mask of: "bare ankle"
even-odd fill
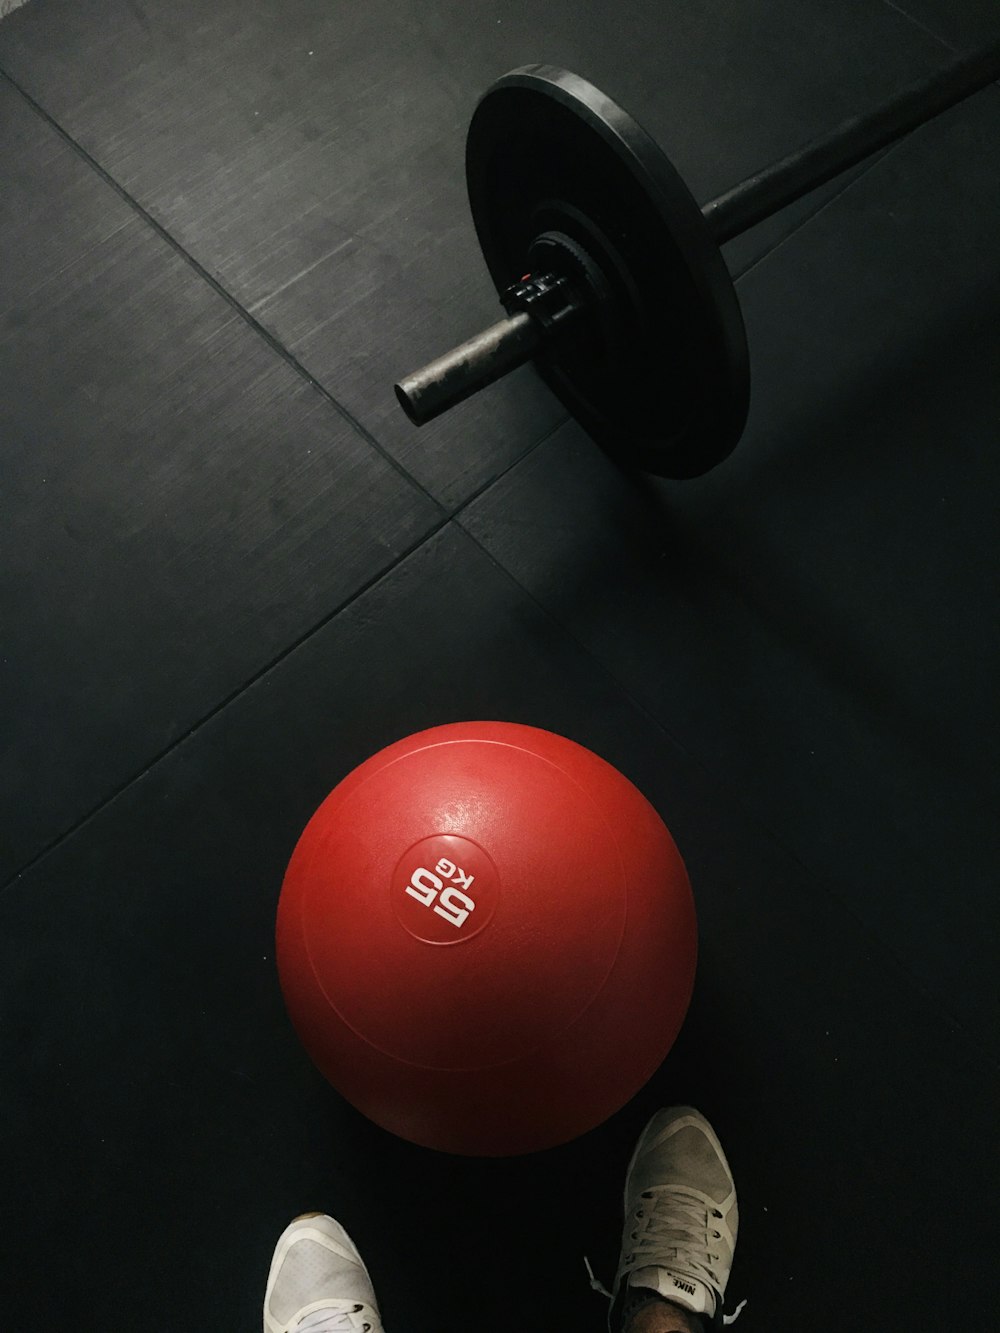
[[[623,1333],[702,1333],[703,1325],[698,1318],[680,1307],[664,1300],[654,1302],[639,1309],[632,1318]]]

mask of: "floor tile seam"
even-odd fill
[[[319,394],[341,419],[397,474],[441,514],[445,507],[412,473],[407,470],[321,381],[222,284],[133,196],[34,98],[1,67],[0,77],[130,209],[173,253],[180,257],[195,275],[212,289],[258,338],[303,381]]]
[[[509,472],[523,462],[566,424],[564,419],[505,468],[447,514],[441,517],[415,541],[294,641],[203,715],[129,777],[117,785],[96,804],[55,837],[0,883],[0,895],[110,806],[134,785],[141,781],[180,747],[193,739],[198,732],[338,617],[394,573],[448,527],[465,507],[484,495]]]
[[[543,604],[456,518],[460,529],[494,565],[578,651],[612,682],[623,697],[644,716],[667,741],[678,749],[704,778],[711,791],[717,793],[720,807],[729,803],[739,810],[750,826],[761,831],[776,850],[798,870],[838,912],[849,918],[871,952],[878,950],[889,956],[919,996],[945,1014],[972,1047],[994,1067],[1000,1069],[1000,1057],[977,1039],[967,1025],[947,1006],[946,997],[932,992],[921,977],[868,920],[864,918],[825,874],[807,865],[794,848],[787,844],[783,836],[755,811],[747,807],[736,789],[727,783],[683,742],[669,728],[614,670]]]
[[[388,564],[380,569],[294,640],[193,722],[131,775],[117,784],[92,807],[76,819],[0,883],[0,895],[29,873],[151,773],[179,749],[193,740],[198,733],[330,624],[393,573],[451,524],[451,515],[444,515]]]
[[[909,12],[894,0],[882,0],[885,5],[918,29],[932,38],[953,53],[957,55],[960,49],[940,33],[935,31],[926,23]]]
[[[452,507],[449,513],[449,520],[457,520],[465,510],[481,499],[512,472],[527,462],[535,453],[539,451],[561,430],[573,419],[567,414],[562,416],[546,433],[532,442],[498,472]]]

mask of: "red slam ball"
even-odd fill
[[[605,761],[569,739],[532,727],[498,722],[440,726],[400,740],[361,764],[332,791],[305,828],[285,875],[277,914],[277,964],[288,1013],[305,1049],[323,1075],[355,1108],[383,1128],[417,1145],[464,1156],[503,1157],[559,1146],[598,1126],[630,1100],[659,1067],[679,1032],[692,994],[697,954],[696,912],[688,876],[674,841],[658,814],[632,783]]]

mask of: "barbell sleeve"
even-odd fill
[[[533,358],[542,343],[542,330],[530,314],[520,312],[495,324],[455,349],[436,359],[394,385],[397,399],[413,425],[423,425]]]

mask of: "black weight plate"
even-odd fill
[[[617,461],[663,477],[689,478],[704,474],[730,454],[743,431],[749,404],[749,369],[744,323],[728,269],[694,198],[662,151],[627,113],[584,79],[553,66],[533,65],[506,74],[484,93],[470,121],[466,149],[467,184],[473,220],[484,257],[499,293],[525,275],[531,243],[543,232],[555,230],[570,236],[596,258],[619,297],[618,309],[625,312],[624,337],[607,340],[588,352],[576,347],[546,349],[535,361],[545,381],[599,445]]]

